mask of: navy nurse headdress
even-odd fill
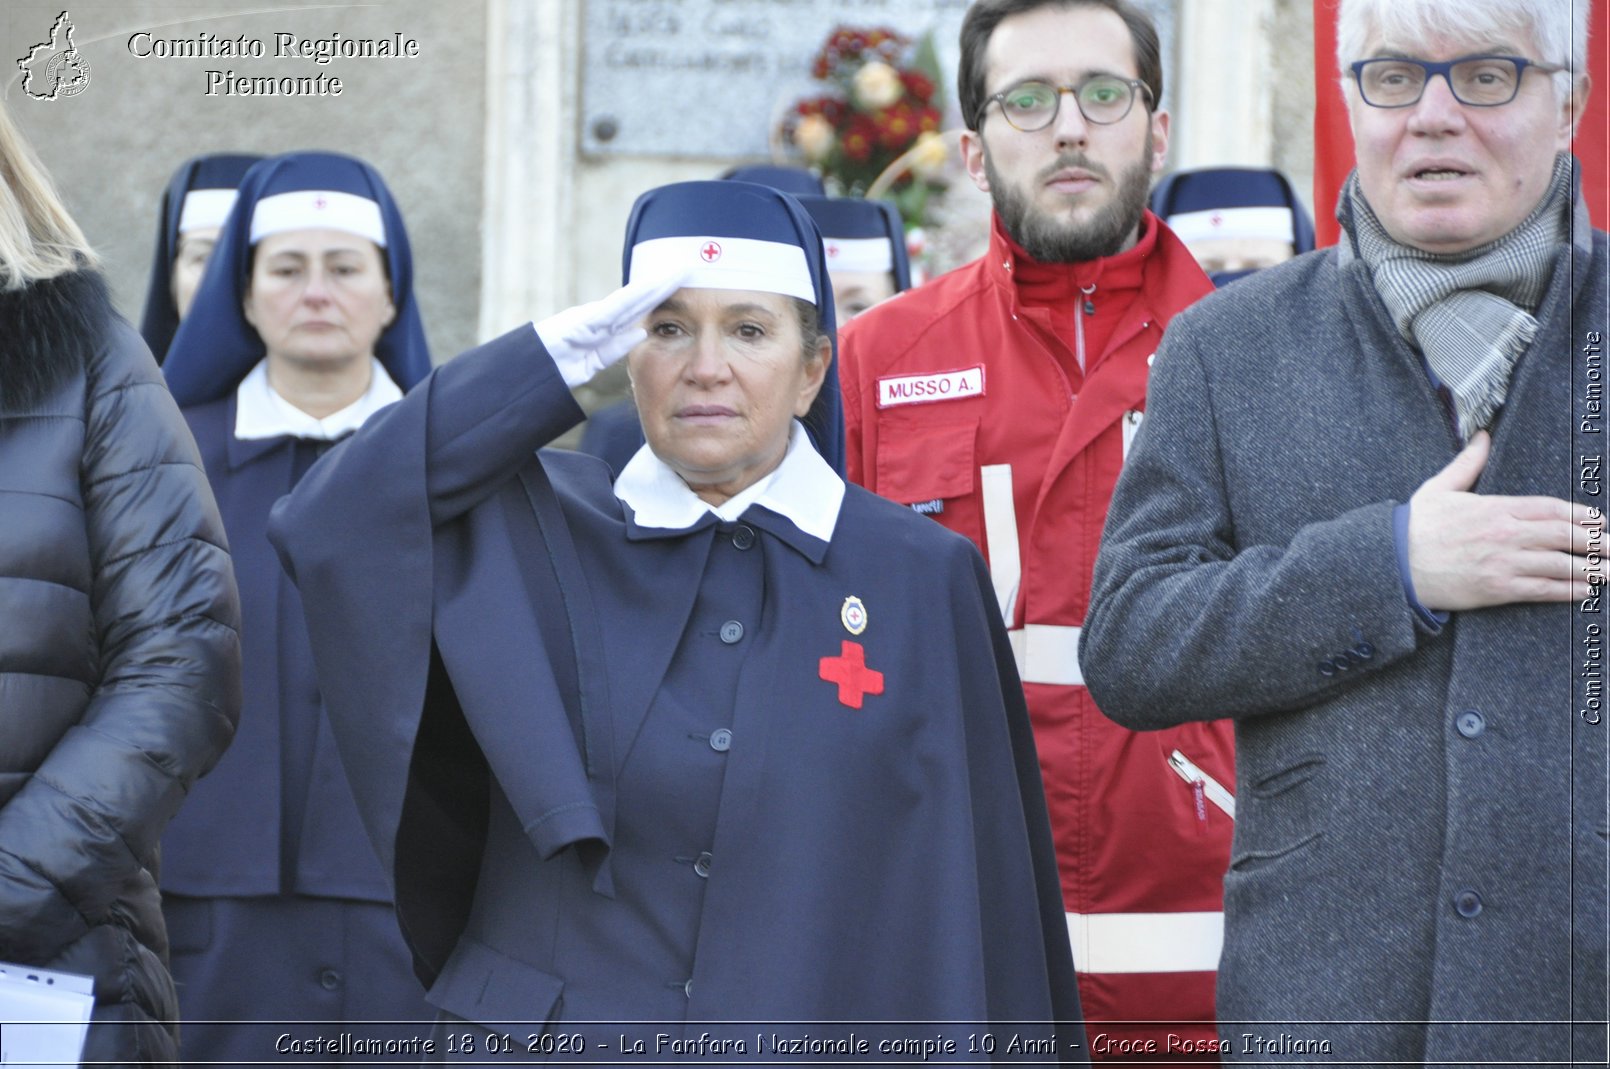
[[[237,188],[248,169],[264,157],[248,154],[217,154],[195,157],[182,164],[174,174],[163,197],[146,300],[140,328],[145,341],[159,363],[163,361],[180,321],[173,297],[171,281],[181,233],[187,230],[222,227],[235,198]]]
[[[825,195],[825,188],[820,177],[810,170],[798,167],[779,165],[749,165],[731,168],[719,176],[723,180],[744,181],[768,186],[796,196],[805,195]]]
[[[903,224],[897,209],[888,201],[853,198],[834,198],[819,196],[799,196],[798,200],[810,215],[822,234],[828,270],[890,272],[894,276],[896,292],[903,292],[911,287],[910,265]]]
[[[1296,255],[1315,249],[1314,225],[1288,177],[1277,169],[1225,167],[1176,172],[1163,180],[1151,195],[1150,208],[1185,243],[1215,237],[1235,238],[1252,237],[1290,241]],[[1212,276],[1218,286],[1250,272],[1230,272]]]
[[[774,188],[733,180],[683,182],[653,189],[639,197],[628,220],[623,255],[623,283],[640,277],[691,268],[688,287],[774,292],[803,299],[817,306],[822,328],[832,342],[834,361],[812,406],[802,421],[818,452],[841,475],[844,470],[844,426],[837,372],[837,348],[833,299],[820,232],[796,199]]]
[[[180,325],[163,368],[172,394],[181,406],[208,402],[230,394],[265,354],[263,343],[244,315],[242,306],[252,266],[252,248],[257,238],[285,230],[322,227],[358,233],[379,245],[387,263],[396,315],[377,340],[374,354],[404,392],[431,371],[429,352],[413,292],[412,261],[407,233],[396,205],[379,173],[361,160],[331,152],[290,153],[260,162],[247,173],[188,316]]]

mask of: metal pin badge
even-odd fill
[[[867,611],[863,603],[858,597],[851,595],[846,598],[841,608],[840,618],[846,630],[853,636],[858,636],[864,632],[867,626],[868,618]]]

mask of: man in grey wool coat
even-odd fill
[[[1587,100],[1585,0],[1341,0],[1337,44],[1358,165],[1339,202],[1342,241],[1214,293],[1173,321],[1152,370],[1149,414],[1127,461],[1107,523],[1080,655],[1088,685],[1102,711],[1136,730],[1228,716],[1237,720],[1237,824],[1225,890],[1226,933],[1218,980],[1219,1032],[1226,1059],[1329,1063],[1603,1063],[1606,1056],[1606,786],[1604,532],[1606,235],[1590,226],[1570,145]]]

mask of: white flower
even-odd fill
[[[823,161],[830,155],[836,140],[836,133],[831,123],[820,115],[813,114],[802,117],[796,125],[793,134],[793,140],[807,159],[813,162]]]
[[[893,104],[900,99],[904,92],[904,87],[898,72],[889,64],[879,61],[867,62],[855,75],[853,82],[855,98],[864,110],[876,110]]]

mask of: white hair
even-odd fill
[[[1499,39],[1520,32],[1537,46],[1539,62],[1569,66],[1552,77],[1560,102],[1568,98],[1578,78],[1587,74],[1587,46],[1591,0],[1341,0],[1337,22],[1337,61],[1344,88],[1352,81],[1349,64],[1369,57],[1364,54],[1372,29],[1388,40],[1403,41]]]

